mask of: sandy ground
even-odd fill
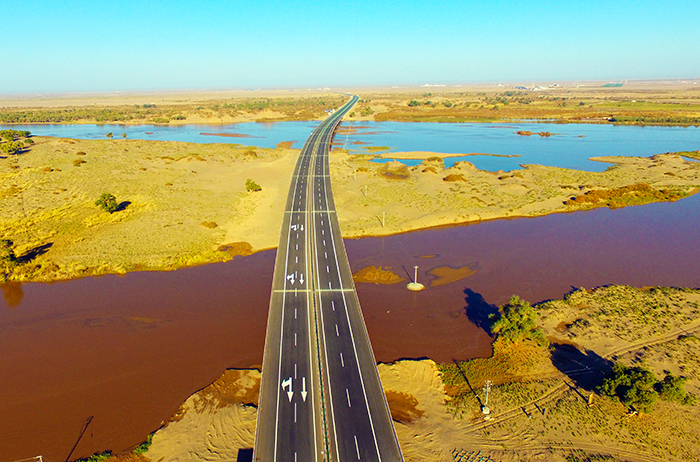
[[[671,289],[637,289],[621,286],[611,286],[592,291],[580,290],[563,300],[541,304],[538,311],[542,327],[556,345],[553,350],[533,348],[546,355],[528,367],[539,372],[535,375],[495,385],[490,396],[491,420],[483,420],[478,399],[484,399],[478,383],[474,397],[468,392],[466,401],[453,406],[454,385],[444,385],[439,366],[430,360],[406,361],[379,365],[379,371],[405,461],[460,461],[477,455],[491,461],[542,460],[547,461],[622,460],[634,461],[695,460],[699,457],[700,407],[659,401],[649,414],[628,416],[626,409],[615,400],[594,395],[592,407],[587,404],[592,389],[585,385],[586,379],[602,372],[595,364],[605,364],[603,358],[616,358],[628,364],[639,362],[639,358],[660,377],[665,369],[690,378],[686,389],[697,393],[700,376],[698,361],[700,342],[683,340],[700,330],[696,315],[700,302],[698,291]],[[253,397],[259,382],[259,371],[228,371],[218,381],[188,399],[167,426],[157,432],[146,456],[153,461],[170,460],[212,461],[236,459],[239,450],[248,450],[253,447],[256,416]],[[562,371],[557,353],[562,344],[578,354],[585,373],[571,369]],[[665,320],[660,326],[654,319],[656,314]]]
[[[700,86],[697,79],[682,81],[627,81],[622,87],[603,88],[608,82],[562,82],[408,86],[396,87],[261,89],[205,91],[133,92],[51,94],[0,95],[0,113],[81,109],[90,113],[85,119],[70,121],[70,123],[94,123],[99,116],[102,122],[124,121],[128,124],[158,123],[183,124],[220,124],[264,120],[317,120],[324,115],[323,108],[315,107],[311,99],[321,97],[325,99],[336,98],[339,103],[346,93],[359,94],[361,99],[348,116],[350,120],[461,122],[489,122],[531,120],[586,123],[620,123],[639,125],[696,125],[700,123]],[[257,106],[260,101],[271,101],[276,110]],[[145,104],[151,109],[138,113],[137,108],[144,109]],[[112,115],[100,113],[107,108]],[[115,117],[115,112],[129,115]],[[276,107],[274,101],[285,101]]]
[[[276,247],[279,237],[279,226],[298,150],[282,147],[275,149],[257,149],[227,144],[203,144],[133,140],[75,140],[35,137],[36,144],[23,154],[0,158],[0,238],[13,240],[15,254],[25,261],[7,279],[17,281],[49,281],[83,276],[143,270],[163,270],[230,259],[235,255]],[[646,182],[655,190],[673,190],[681,194],[693,193],[700,184],[700,164],[671,154],[642,158],[598,158],[613,165],[604,172],[595,173],[532,165],[508,173],[480,171],[468,162],[458,162],[453,168],[445,169],[439,153],[422,153],[428,160],[413,168],[396,161],[382,164],[369,161],[371,157],[335,150],[331,154],[331,174],[341,228],[345,238],[385,235],[432,227],[508,217],[533,216],[584,209],[606,203],[564,204],[569,198],[591,192]],[[93,203],[104,192],[114,194],[124,209],[111,214],[99,210]],[[639,197],[629,193],[629,204],[661,200],[657,197]],[[263,188],[259,192],[247,192],[244,184],[249,177]]]
[[[99,106],[118,106],[150,104],[185,105],[235,99],[281,98],[296,97],[322,96],[328,93],[322,89],[260,89],[252,90],[188,91],[188,90],[164,92],[127,92],[93,93],[25,94],[0,94],[0,108],[45,108]]]

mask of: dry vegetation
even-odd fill
[[[50,281],[93,275],[143,270],[167,270],[185,266],[225,260],[275,246],[292,171],[299,151],[285,146],[274,149],[260,149],[231,144],[204,144],[134,140],[79,140],[33,137],[35,143],[26,147],[22,153],[0,157],[0,239],[12,241],[13,271],[3,268],[2,278],[12,281]],[[429,227],[515,216],[534,216],[604,206],[614,207],[681,198],[695,192],[700,184],[700,164],[670,153],[649,158],[598,158],[613,165],[599,173],[530,165],[508,173],[480,171],[466,161],[446,169],[439,154],[421,153],[427,160],[414,168],[397,161],[382,164],[371,162],[372,155],[353,155],[343,151],[333,151],[330,158],[334,193],[343,234],[347,237],[382,235]],[[114,195],[116,209],[110,213],[100,210],[94,202],[105,193]]]
[[[477,456],[490,461],[540,460],[545,461],[691,461],[700,458],[700,407],[659,400],[648,413],[634,414],[616,399],[597,394],[597,388],[615,361],[628,365],[643,365],[661,378],[666,371],[687,378],[686,389],[694,394],[700,390],[700,339],[694,335],[700,330],[700,290],[668,288],[637,288],[610,285],[592,290],[578,289],[562,299],[535,305],[534,318],[550,342],[550,346],[524,337],[517,340],[497,339],[492,357],[450,364],[435,364],[432,360],[404,361],[378,366],[405,461],[464,461]],[[154,434],[152,448],[144,455],[152,460],[234,460],[240,450],[252,447],[257,414],[254,398],[259,382],[259,371],[228,371],[216,382],[188,399],[165,427]],[[485,395],[481,388],[487,379],[494,383],[489,396],[490,419],[484,419],[481,409]]]
[[[92,275],[142,270],[159,270],[225,260],[260,249],[272,247],[278,238],[276,229],[268,227],[268,220],[281,219],[284,205],[277,198],[286,194],[297,151],[286,149],[256,149],[228,144],[202,144],[129,140],[73,140],[35,137],[35,144],[28,153],[0,158],[0,236],[13,241],[15,254],[22,263],[15,268],[10,278],[17,281],[49,281]],[[119,203],[117,211],[108,214],[94,205],[103,192],[113,194]],[[247,178],[255,178],[262,186],[262,191],[246,192]],[[269,170],[278,174],[279,178],[268,181]]]
[[[134,104],[68,106],[64,107],[0,107],[0,123],[7,124],[48,123],[106,123],[151,124],[230,123],[246,121],[269,122],[275,121],[316,120],[324,117],[327,110],[341,106],[348,98],[335,94],[331,95],[290,97],[268,96],[253,98],[236,97],[224,99],[193,101],[167,101],[158,104],[148,103]]]
[[[441,159],[434,153],[422,153],[426,160],[418,166],[410,167],[396,161],[380,164],[371,161],[372,155],[354,155],[335,150],[331,156],[331,172],[333,176],[333,187],[341,227],[345,236],[383,235],[440,225],[473,222],[504,217],[539,216],[550,213],[580,210],[598,206],[616,207],[679,199],[695,193],[700,185],[700,164],[673,154],[664,154],[646,158],[611,157],[594,159],[613,164],[605,172],[590,172],[535,165],[523,165],[521,169],[506,173],[477,170],[470,162],[457,162],[454,167],[446,169]],[[403,153],[392,153],[392,157],[400,159]],[[386,221],[382,227],[382,213]]]
[[[441,88],[407,89],[400,92],[381,90],[363,92],[363,98],[354,109],[353,119],[362,120],[391,121],[471,122],[515,121],[524,120],[585,123],[613,123],[646,125],[700,125],[700,85],[682,84],[670,86],[633,84],[615,88],[608,88],[593,84],[581,85],[568,84],[534,91],[519,88],[511,85],[455,88],[451,87]]]

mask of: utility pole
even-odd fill
[[[419,265],[415,265],[414,268],[414,282],[417,283],[418,283],[417,280],[417,271],[419,267],[417,266]]]
[[[488,406],[488,396],[491,388],[492,382],[489,380],[487,380],[485,385],[483,389],[485,396],[484,401],[482,407],[482,413],[486,415],[490,414],[490,410]]]

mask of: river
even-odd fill
[[[4,284],[0,308],[0,460],[14,460],[41,454],[49,460],[64,460],[90,416],[93,420],[73,456],[83,456],[105,449],[121,450],[138,443],[169,418],[190,394],[212,382],[227,368],[260,367],[275,255],[274,249],[224,262],[170,272],[145,272],[89,278],[51,284]],[[429,357],[441,362],[489,355],[491,338],[470,320],[476,310],[492,310],[515,293],[532,302],[561,297],[574,288],[614,284],[700,287],[700,194],[677,202],[487,222],[472,225],[440,228],[385,237],[345,240],[353,271],[370,265],[389,266],[404,278],[418,264],[420,281],[430,285],[429,269],[442,266],[459,267],[468,265],[479,271],[464,280],[414,293],[405,289],[404,283],[390,286],[358,283],[358,293],[376,357],[380,361]],[[514,136],[518,143],[556,139]],[[498,127],[494,132],[505,133],[513,128]]]

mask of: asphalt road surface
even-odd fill
[[[306,142],[296,165],[287,201],[276,261],[266,337],[254,457],[256,461],[402,461],[401,455],[357,297],[335,210],[329,174],[328,151],[335,128],[358,98],[354,95],[350,101],[318,126]]]

